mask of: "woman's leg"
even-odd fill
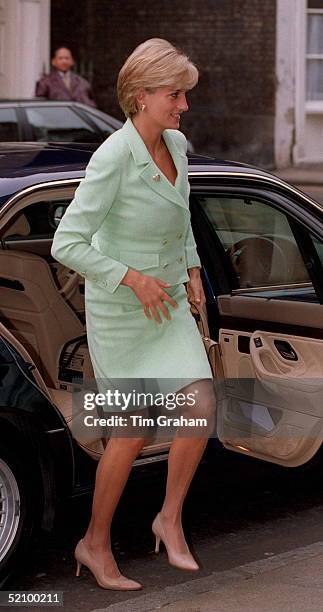
[[[112,578],[120,577],[120,572],[112,554],[110,534],[111,524],[115,510],[129,476],[133,462],[147,441],[147,437],[132,437],[131,432],[125,437],[124,430],[120,436],[114,434],[109,440],[97,468],[91,518],[87,531],[83,539],[87,548],[99,562],[104,564],[104,570],[106,575]]]
[[[184,389],[185,393],[199,391],[195,396],[199,398],[196,404],[183,412],[183,416],[190,418],[207,418],[206,432],[200,428],[193,429],[189,427],[185,430],[179,430],[171,445],[168,461],[168,472],[165,499],[160,514],[168,541],[176,552],[183,553],[188,550],[183,531],[181,514],[184,500],[193,477],[204,451],[209,437],[213,430],[215,418],[215,404],[216,400],[212,380],[202,380]]]

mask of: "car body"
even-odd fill
[[[46,141],[61,142],[100,143],[116,130],[122,126],[122,122],[115,118],[97,109],[78,102],[70,101],[52,101],[40,98],[35,99],[7,100],[0,100],[0,142],[29,141],[48,142]]]
[[[217,422],[214,438],[226,449],[287,467],[300,466],[315,456],[322,444],[323,418],[323,206],[272,174],[251,166],[189,154],[190,204],[193,230],[202,264],[202,277],[206,295],[210,334],[215,342],[216,358]],[[84,279],[52,259],[50,252],[54,232],[83,175],[94,148],[88,146],[30,143],[4,144],[0,151],[0,483],[3,494],[0,500],[0,572],[4,575],[12,569],[36,527],[51,528],[58,500],[89,492],[93,486],[96,464],[104,450],[104,441],[99,437],[83,440],[72,427],[77,418],[72,409],[72,392],[91,372],[86,336],[84,308]],[[170,440],[155,439],[143,449],[133,466],[146,465],[167,459]]]

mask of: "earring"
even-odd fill
[[[145,110],[146,106],[145,104],[141,104],[140,106],[140,110],[143,111]]]

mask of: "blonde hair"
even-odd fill
[[[152,92],[157,88],[169,86],[178,89],[188,90],[193,88],[196,84],[198,80],[198,69],[183,52],[176,48],[166,40],[158,38],[152,38],[140,44],[126,60],[119,73],[117,83],[117,91],[119,103],[126,117],[130,117],[138,111],[135,97],[141,87]]]

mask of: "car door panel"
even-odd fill
[[[320,248],[322,239],[317,235],[315,245],[313,232],[293,218],[291,205],[284,210],[282,197],[277,204],[273,194],[248,190],[248,194],[219,190],[215,187],[214,193],[195,193],[195,201],[200,210],[199,238],[203,231],[213,249],[213,260],[219,255],[227,281],[230,285],[230,292],[217,291],[218,359],[223,367],[223,380],[216,380],[217,396],[217,435],[226,448],[286,466],[301,465],[310,459],[322,444],[323,432],[323,311],[321,286],[323,282]],[[215,291],[218,284],[214,266],[210,265],[207,270]],[[208,315],[212,316],[212,308],[208,305]]]
[[[303,464],[313,456],[322,444],[323,434],[323,306],[318,303],[278,299],[267,299],[242,295],[226,295],[217,298],[222,327],[219,334],[219,348],[225,376],[225,392],[218,408],[218,435],[225,447],[290,467]]]
[[[53,238],[46,238],[42,237],[40,238],[34,238],[36,239],[28,238],[29,239],[10,238],[6,239],[4,243],[7,250],[18,251],[24,251],[28,252],[35,253],[43,257],[49,257]]]
[[[258,330],[248,333],[230,329],[221,329],[219,339],[220,352],[225,378],[225,391],[218,406],[218,435],[223,444],[228,448],[248,453],[254,456],[288,466],[300,465],[314,455],[322,443],[323,429],[322,409],[323,401],[323,340],[291,336]],[[276,348],[275,342],[284,347],[290,345],[298,360],[292,361],[283,357]],[[241,338],[249,340],[250,351],[240,352]]]
[[[244,295],[225,295],[217,297],[217,302],[221,321],[226,327],[233,324],[240,329],[255,330],[255,322],[261,326],[265,325],[272,328],[282,331],[286,329],[292,333],[323,338],[323,310],[322,305],[311,301],[292,300],[286,299],[266,299]]]

